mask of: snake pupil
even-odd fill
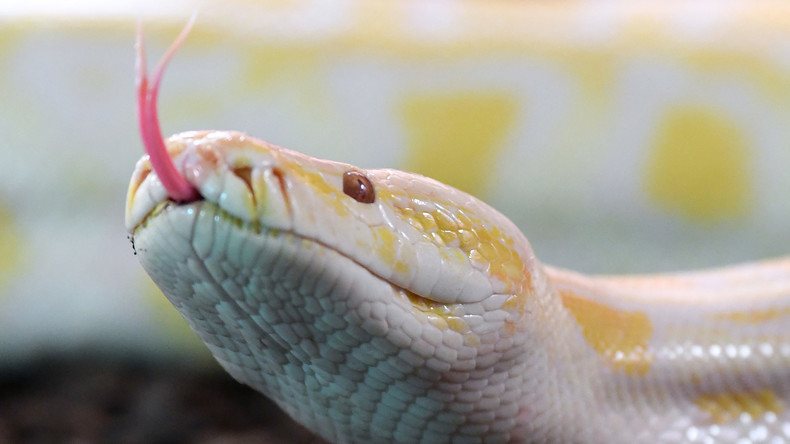
[[[373,203],[375,200],[375,192],[372,184],[368,178],[362,173],[358,171],[351,170],[344,173],[343,178],[343,192],[357,201],[361,203]]]

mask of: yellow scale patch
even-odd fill
[[[348,215],[349,211],[338,197],[342,195],[342,191],[336,187],[329,184],[321,174],[304,169],[296,162],[288,160],[283,160],[284,165],[288,167],[288,172],[298,177],[300,181],[310,186],[315,191],[321,195],[330,196],[330,198],[324,201],[332,207],[340,217]]]
[[[658,127],[647,166],[645,187],[648,196],[662,207],[695,221],[704,222],[714,222],[743,215],[748,210],[753,199],[752,178],[752,166],[747,144],[736,123],[715,110],[696,106],[677,107],[665,115]]]
[[[772,391],[767,390],[753,391],[729,392],[702,395],[695,400],[695,404],[702,410],[710,414],[714,423],[721,424],[736,420],[741,414],[745,413],[749,414],[751,418],[756,419],[769,412],[778,414],[784,411],[785,407],[782,403]]]
[[[426,320],[431,324],[441,330],[449,329],[457,332],[463,335],[465,345],[472,346],[477,346],[480,342],[480,337],[472,331],[464,318],[465,311],[457,305],[453,304],[445,304],[433,301],[419,296],[411,292],[406,291],[404,295],[407,300],[424,315]],[[523,298],[519,295],[512,295],[503,305],[503,309],[519,313],[523,313]],[[515,326],[512,322],[508,322],[505,326],[506,331],[510,334],[514,334]]]
[[[405,295],[408,301],[421,312],[424,313],[428,322],[440,329],[450,329],[463,334],[467,334],[471,332],[468,325],[463,318],[463,311],[459,309],[456,305],[449,305],[433,301],[407,291]],[[479,338],[475,334],[469,338],[476,346],[479,342]]]
[[[380,226],[374,230],[378,240],[378,245],[377,250],[383,261],[393,267],[396,272],[402,274],[407,274],[410,266],[408,263],[398,260],[396,253],[396,244],[398,240],[389,227],[385,226]],[[367,246],[361,246],[364,248]]]
[[[509,130],[514,126],[518,101],[508,94],[493,92],[468,91],[454,94],[415,95],[404,99],[401,110],[408,140],[408,151],[405,169],[425,175],[475,195],[481,196],[490,178],[495,172],[496,162],[504,147],[504,143]]]
[[[768,322],[785,317],[790,316],[790,307],[786,307],[782,308],[778,308],[762,310],[756,310],[724,313],[716,315],[716,318],[743,324],[759,324],[764,322]]]
[[[531,280],[525,265],[519,255],[513,251],[514,240],[495,226],[486,227],[481,220],[466,215],[462,209],[450,209],[449,205],[442,206],[437,204],[435,209],[430,211],[416,211],[417,204],[413,203],[407,207],[394,206],[404,220],[423,234],[424,238],[439,247],[441,253],[451,260],[465,257],[473,262],[487,266],[486,271],[492,276],[506,284],[505,292],[521,294],[525,288],[531,287]]]
[[[521,258],[513,249],[515,241],[496,226],[486,227],[482,220],[469,216],[464,211],[445,202],[434,202],[435,208],[429,211],[414,210],[419,206],[414,199],[404,206],[401,198],[381,192],[376,198],[388,201],[401,218],[422,234],[424,240],[432,243],[438,247],[440,253],[450,264],[455,263],[465,267],[471,261],[484,266],[487,273],[505,284],[505,292],[514,294],[503,306],[503,309],[523,315],[525,304],[524,296],[532,289],[531,276]],[[469,333],[469,328],[463,317],[464,312],[458,306],[439,303],[409,292],[405,297],[414,306],[426,315],[426,319],[438,328],[443,329],[448,328],[463,334]],[[399,271],[407,272],[411,264],[398,261],[395,250],[397,239],[387,227],[379,227],[376,231],[379,252],[383,260]],[[476,335],[464,335],[465,339],[471,346],[476,344]],[[505,325],[511,333],[515,330],[515,325]]]
[[[570,312],[581,327],[583,336],[596,352],[605,358],[613,369],[629,374],[644,375],[649,369],[652,359],[647,347],[652,333],[652,326],[646,314],[641,312],[631,312],[618,310],[600,303],[589,300],[580,296],[569,290],[564,290],[559,292],[563,304]]]

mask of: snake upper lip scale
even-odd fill
[[[236,132],[216,131],[187,132],[162,140],[155,111],[157,91],[165,63],[183,38],[183,32],[158,69],[150,88],[141,62],[138,67],[141,130],[148,154],[137,163],[127,195],[126,224],[133,237],[141,264],[230,375],[273,399],[295,419],[330,442],[475,443],[573,443],[790,442],[790,258],[699,272],[634,277],[588,276],[539,264],[523,234],[507,218],[474,197],[428,178],[395,170],[365,170],[300,154]]]

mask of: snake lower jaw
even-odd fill
[[[436,305],[390,283],[332,247],[291,232],[260,226],[239,226],[242,222],[211,202],[199,201],[180,205],[168,202],[160,203],[134,234],[141,264],[210,349],[217,360],[236,379],[271,397],[292,416],[331,442],[371,442],[375,436],[392,436],[395,432],[418,436],[426,418],[438,418],[439,427],[470,437],[484,432],[499,442],[507,442],[517,424],[523,397],[524,373],[510,374],[501,362],[508,359],[519,368],[527,356],[523,337],[498,341],[507,321],[491,319],[473,307]],[[327,421],[335,411],[355,413],[337,421]],[[472,423],[477,418],[494,418],[483,424]],[[370,424],[388,429],[379,435]],[[509,308],[505,300],[501,301],[501,312]],[[469,429],[455,430],[465,423]]]

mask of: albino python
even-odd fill
[[[626,277],[587,276],[541,265],[522,233],[503,215],[470,195],[424,177],[396,170],[366,170],[289,151],[237,132],[219,131],[187,132],[162,140],[155,101],[164,67],[190,28],[186,28],[159,64],[150,83],[146,73],[141,35],[138,31],[138,93],[140,126],[147,155],[138,162],[127,193],[126,222],[142,265],[223,366],[235,378],[270,397],[292,417],[330,442],[469,443],[676,443],[681,442],[790,443],[790,257],[702,272]]]

